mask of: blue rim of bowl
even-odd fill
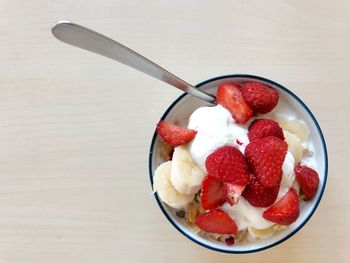
[[[325,159],[325,177],[324,181],[319,197],[314,206],[312,211],[302,223],[293,231],[283,238],[273,243],[263,247],[255,249],[240,251],[221,249],[205,244],[197,240],[190,236],[181,229],[173,220],[165,210],[160,199],[157,194],[154,194],[156,200],[160,208],[165,216],[172,225],[181,233],[189,239],[199,245],[208,249],[220,252],[232,254],[240,254],[253,253],[261,251],[275,246],[287,240],[301,229],[309,220],[312,216],[316,210],[321,200],[324,193],[325,187],[327,182],[328,170],[328,159],[326,143],[323,134],[319,125],[314,115],[301,99],[296,95],[288,89],[281,85],[271,80],[261,77],[253,75],[243,74],[235,74],[231,75],[225,75],[212,78],[202,82],[196,85],[197,89],[208,83],[219,80],[229,78],[250,78],[266,82],[276,86],[290,95],[299,102],[306,111],[307,111],[315,125],[321,138]],[[152,158],[155,141],[157,136],[156,131],[154,133],[151,144],[149,155],[149,173],[152,189],[153,187],[152,159]],[[188,94],[186,93],[181,95],[170,105],[161,118],[163,120],[177,103],[184,97]]]

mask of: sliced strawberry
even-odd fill
[[[257,119],[250,124],[249,129],[248,136],[250,141],[253,141],[254,139],[265,138],[263,137],[273,136],[277,137],[283,140],[285,139],[284,137],[282,128],[280,127],[278,123],[270,119]]]
[[[268,209],[263,213],[263,217],[267,220],[282,225],[289,225],[296,221],[299,216],[300,212],[299,206],[298,195],[295,189],[294,188],[290,188],[288,192],[276,203]]]
[[[244,99],[240,90],[240,86],[235,83],[224,83],[219,86],[216,99],[217,103],[229,110],[236,122],[242,124],[248,121],[253,114],[253,112]]]
[[[279,185],[272,187],[266,188],[268,187],[264,187],[256,177],[253,177],[250,182],[245,188],[245,189],[242,194],[242,195],[252,206],[257,207],[267,207],[273,204],[277,197],[279,189]]]
[[[206,176],[202,182],[201,198],[201,202],[202,206],[205,210],[209,210],[214,209],[222,205],[225,201],[225,197],[222,185],[224,184],[220,181],[211,176]]]
[[[300,187],[306,198],[306,199],[311,200],[315,195],[317,191],[319,183],[319,177],[317,172],[310,168],[306,166],[299,165],[294,168],[295,175],[296,173],[296,178],[298,181],[300,185]]]
[[[249,182],[250,178],[247,164],[244,156],[239,150],[234,147],[229,146],[225,146],[220,148],[208,156],[205,163],[207,171],[209,175],[214,177],[219,180],[226,182],[229,182],[234,184],[245,185]]]
[[[196,219],[195,223],[198,227],[204,231],[209,233],[224,234],[231,234],[236,235],[237,233],[237,227],[235,223],[231,217],[226,213],[220,209],[216,209],[199,215]]]
[[[241,185],[233,184],[228,182],[224,182],[223,185],[223,191],[227,202],[232,206],[236,204],[237,204],[238,200],[242,193],[245,187],[245,185]]]
[[[197,132],[197,131],[191,129],[187,129],[164,121],[160,121],[157,125],[157,129],[156,130],[159,135],[163,140],[166,143],[174,147],[190,142],[195,136]]]
[[[264,114],[269,112],[273,110],[278,103],[279,95],[277,91],[273,88],[264,84],[256,82],[246,82],[241,88],[242,94],[245,100],[250,107],[256,112],[262,113]]]
[[[288,146],[285,142],[278,138],[273,136],[269,136],[261,139],[256,139],[248,144],[245,150],[245,154],[251,171],[261,183],[265,187],[273,187],[278,186],[282,178],[282,165],[284,161],[287,151]]]

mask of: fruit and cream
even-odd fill
[[[210,107],[200,107],[189,116],[188,127],[180,127],[161,120],[157,125],[157,132],[164,142],[174,147],[172,159],[163,163],[157,167],[154,177],[154,188],[161,200],[174,209],[184,209],[189,223],[195,225],[206,233],[212,233],[222,235],[232,235],[224,241],[231,246],[242,231],[247,231],[254,237],[259,238],[271,235],[296,221],[300,214],[299,195],[303,194],[308,201],[316,195],[319,182],[317,172],[310,168],[299,164],[304,162],[307,145],[308,129],[304,123],[296,119],[265,118],[258,113],[265,114],[273,110],[278,103],[279,95],[275,89],[264,84],[253,82],[247,82],[241,86],[235,83],[224,83],[219,85],[216,98],[218,105]],[[195,212],[190,208],[197,207]]]
[[[260,215],[267,209],[260,207],[255,207],[249,204],[249,202],[242,196],[241,196],[237,205],[231,206],[227,203],[226,203],[220,207],[226,212],[234,219],[237,224],[238,230],[242,230],[252,226],[256,229],[265,229],[271,227],[274,223],[265,219]],[[277,197],[275,203],[279,201],[288,191],[293,185],[295,181],[294,166],[294,158],[290,152],[288,152],[282,167],[283,174]]]
[[[189,144],[189,150],[194,162],[206,173],[205,162],[208,156],[216,150],[224,146],[232,146],[238,148],[243,154],[247,144],[249,143],[248,134],[248,127],[236,124],[229,111],[220,105],[210,107],[201,107],[195,110],[191,115],[189,119],[188,128],[198,131],[193,140]],[[231,206],[226,203],[221,208],[228,213],[235,221],[239,231],[248,227],[253,227],[259,229],[267,228],[275,224],[268,221],[261,216],[263,212],[266,208],[255,207],[251,205],[242,196],[236,206]],[[288,151],[282,167],[283,175],[276,202],[286,193],[293,184],[295,180],[295,176],[293,170],[295,165],[294,156]],[[177,158],[173,157],[174,161]],[[201,180],[204,178],[201,175]]]
[[[239,148],[243,153],[246,146],[249,142],[247,135],[248,130],[246,127],[236,124],[230,112],[221,105],[211,107],[201,107],[195,110],[191,115],[189,119],[188,128],[198,131],[195,137],[190,143],[189,148],[190,152],[193,159],[205,173],[206,172],[205,163],[207,156],[219,148],[226,145],[231,145]]]

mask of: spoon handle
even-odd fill
[[[63,42],[107,57],[129,66],[153,77],[167,83],[203,100],[213,103],[215,102],[215,96],[202,91],[177,77],[153,62],[125,46],[101,34],[89,29],[67,21],[61,21],[52,26],[52,33],[55,37]]]

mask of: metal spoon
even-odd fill
[[[63,42],[104,56],[115,60],[131,67],[169,84],[182,90],[185,92],[211,103],[215,103],[215,96],[212,95],[200,90],[174,75],[158,65],[132,50],[114,40],[92,30],[76,24],[66,21],[58,21],[52,28],[52,33],[55,37]]]

